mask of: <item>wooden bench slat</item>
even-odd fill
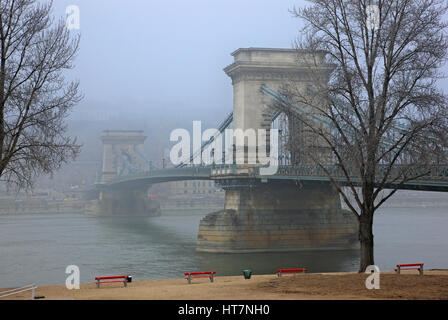
[[[184,275],[185,276],[184,279],[187,279],[189,284],[191,283],[191,279],[204,278],[209,278],[212,283],[217,271],[207,271],[205,272],[185,272]]]
[[[398,264],[396,265],[402,267],[413,266],[421,266],[425,264],[423,263],[417,263],[413,264]]]
[[[278,269],[276,273],[278,277],[282,277],[280,276],[284,274],[288,274],[305,273],[307,270],[307,268],[297,268],[295,269]]]
[[[299,268],[297,269],[278,269],[277,272],[298,272],[307,271],[307,269],[305,268]]]
[[[216,274],[216,271],[209,271],[205,272],[187,272],[183,274],[185,275],[194,275],[209,274]]]
[[[120,276],[111,276],[99,277],[95,277],[95,280],[101,280],[116,279],[123,279],[129,277],[128,275],[124,275]]]
[[[421,276],[422,274],[423,276],[423,269],[424,263],[414,263],[410,264],[397,264],[395,269],[393,270],[397,273],[400,274],[401,271],[414,270],[418,270]]]
[[[129,276],[130,275],[122,275],[118,276],[113,276],[95,277],[95,279],[97,287],[98,289],[100,286],[100,284],[109,283],[123,283],[126,288]],[[104,281],[106,280],[111,280],[113,281]],[[113,280],[114,279],[121,279],[119,280]]]

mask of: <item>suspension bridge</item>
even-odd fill
[[[303,108],[293,104],[279,93],[280,86],[287,81],[303,87],[309,86],[308,67],[297,62],[297,51],[288,49],[244,48],[232,53],[235,62],[223,69],[231,79],[234,90],[234,110],[221,122],[215,135],[202,144],[201,148],[194,151],[189,160],[173,167],[159,167],[143,153],[144,136],[142,131],[105,131],[102,136],[103,146],[103,164],[101,182],[96,186],[100,193],[99,201],[102,212],[113,214],[127,210],[144,214],[152,211],[151,202],[145,195],[148,188],[156,183],[190,180],[213,180],[226,191],[225,206],[222,211],[209,214],[201,220],[198,233],[197,250],[205,252],[240,252],[351,249],[358,247],[357,230],[357,220],[351,213],[342,209],[339,196],[331,184],[327,173],[343,185],[347,180],[346,174],[337,166],[331,164],[323,168],[311,165],[291,165],[293,154],[283,148],[278,160],[278,169],[274,174],[264,175],[260,173],[261,166],[232,164],[193,165],[195,159],[209,150],[214,141],[230,127],[246,130],[271,129],[282,113],[271,109],[272,100],[298,112],[304,112]],[[448,166],[435,166],[419,178],[403,183],[392,181],[385,181],[386,188],[448,192]],[[324,75],[328,74],[330,69],[321,57],[321,65],[315,68]],[[318,125],[330,125],[318,115],[311,115]],[[378,171],[378,184],[382,180],[386,167],[379,166]],[[355,172],[350,172],[350,180],[356,184],[361,184]],[[407,130],[404,126],[396,123],[395,130]],[[286,119],[290,126],[293,119]],[[394,170],[401,170],[399,165]]]

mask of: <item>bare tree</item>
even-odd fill
[[[19,188],[32,186],[33,178],[39,174],[52,172],[77,155],[80,148],[75,139],[65,136],[66,128],[64,121],[70,110],[81,98],[78,92],[78,83],[66,81],[64,71],[71,68],[74,57],[78,50],[79,36],[72,36],[65,26],[64,21],[54,22],[51,16],[52,2],[44,3],[34,0],[0,0],[0,124],[0,179]]]
[[[309,85],[298,88],[287,84],[281,91],[283,99],[272,106],[288,113],[302,128],[295,136],[301,136],[300,145],[294,135],[290,140],[291,147],[306,155],[306,160],[301,159],[297,164],[312,164],[327,176],[346,204],[359,221],[359,239],[361,247],[360,273],[366,270],[366,266],[374,264],[373,218],[376,210],[407,182],[429,175],[437,175],[438,166],[447,163],[447,97],[437,86],[437,80],[443,76],[440,69],[447,60],[448,39],[447,23],[442,20],[448,9],[448,3],[444,0],[311,0],[311,5],[302,9],[292,9],[293,14],[306,22],[300,37],[296,42],[302,64],[309,66]]]

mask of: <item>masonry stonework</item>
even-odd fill
[[[358,223],[356,217],[348,211],[341,208],[339,196],[329,184],[308,184],[299,186],[292,182],[273,182],[247,187],[226,189],[226,204],[224,210],[209,214],[200,221],[197,244],[197,251],[208,252],[234,253],[284,251],[353,249],[359,248],[358,235]]]
[[[263,182],[244,177],[243,166],[239,165],[234,180],[222,185],[226,192],[224,210],[209,214],[201,220],[198,233],[197,251],[230,253],[237,252],[354,249],[359,247],[357,218],[348,211],[342,210],[339,195],[329,183],[309,183],[303,184],[289,180],[267,180]],[[247,130],[270,129],[273,110],[269,107],[273,101],[259,90],[263,84],[273,90],[278,90],[285,84],[291,84],[305,92],[313,83],[310,68],[313,74],[318,74],[323,86],[326,84],[331,67],[326,64],[323,53],[313,60],[309,52],[286,49],[256,48],[241,48],[232,53],[235,61],[223,70],[231,78],[234,91],[233,122],[233,129]],[[300,130],[299,134],[315,145],[319,141]],[[326,145],[317,145],[323,149]],[[295,153],[301,153],[299,148]],[[297,159],[303,158],[298,154]],[[311,67],[310,61],[314,62]]]
[[[95,214],[114,216],[160,216],[161,214],[160,204],[157,199],[152,199],[148,197],[147,189],[127,189],[113,190],[115,189],[101,191],[98,203],[98,210]]]

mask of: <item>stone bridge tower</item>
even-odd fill
[[[130,173],[132,170],[145,171],[145,162],[141,155],[143,152],[143,147],[146,136],[143,135],[143,131],[104,130],[101,138],[103,145],[103,159],[101,183],[106,183],[112,180],[121,174]]]
[[[342,209],[339,195],[329,183],[322,183],[302,181],[285,181],[266,178],[253,180],[249,174],[250,169],[240,165],[234,173],[223,169],[216,169],[213,178],[226,192],[224,210],[209,214],[201,220],[198,235],[197,250],[204,252],[251,252],[350,249],[358,247],[358,221],[352,214]],[[264,94],[260,89],[263,84],[273,90],[278,91],[283,84],[290,84],[305,92],[313,85],[325,86],[328,82],[329,66],[325,64],[323,55],[317,57],[317,63],[311,67],[309,63],[311,54],[290,49],[247,48],[239,49],[232,53],[235,62],[223,70],[232,78],[234,97],[233,129],[263,129],[270,130],[272,113],[269,107],[273,98]],[[307,146],[316,147],[320,150],[325,150],[325,146],[308,131],[300,131]],[[295,121],[291,119],[290,127],[295,127]],[[316,74],[322,83],[316,83]],[[245,149],[245,157],[249,154]]]
[[[144,136],[142,131],[105,130],[102,135],[101,139],[103,143],[103,161],[101,183],[104,185],[121,175],[136,173],[146,171],[148,167],[143,151],[143,147],[146,136]],[[132,215],[155,216],[160,215],[160,205],[157,200],[152,199],[148,197],[148,186],[137,186],[124,189],[105,188],[99,193],[98,206],[93,210],[98,213],[105,215],[122,215],[127,216]]]
[[[319,80],[324,87],[328,81],[328,76],[331,69],[325,62],[324,53],[312,54],[292,49],[254,48],[240,48],[231,54],[234,58],[234,62],[223,70],[232,80],[234,98],[233,113],[233,129],[240,129],[244,131],[248,129],[265,129],[268,133],[271,126],[273,111],[270,107],[273,98],[261,92],[260,87],[264,85],[277,92],[285,84],[291,85],[304,92],[308,91]],[[306,135],[305,131],[299,129],[300,125],[290,117],[289,122],[290,134]],[[317,137],[313,139],[301,139],[315,142]],[[292,155],[300,153],[290,149]],[[269,133],[266,143],[269,147]],[[259,147],[264,142],[258,142]]]

